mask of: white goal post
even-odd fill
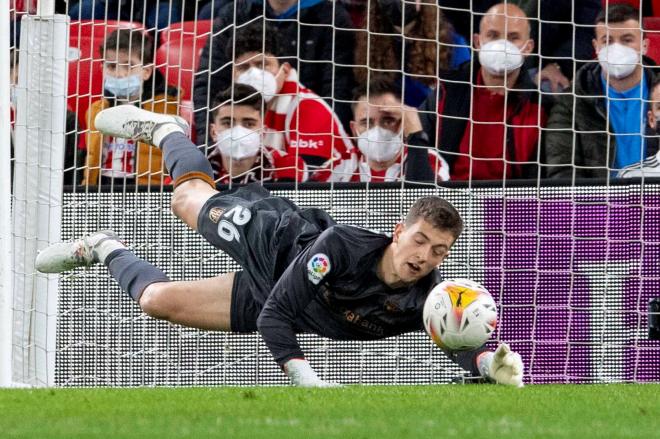
[[[12,382],[31,386],[50,386],[54,384],[56,327],[57,319],[57,278],[35,274],[34,263],[38,249],[60,240],[63,178],[64,144],[67,86],[68,29],[69,17],[65,15],[55,15],[52,2],[40,2],[37,15],[22,16],[21,26],[18,81],[16,88],[15,137],[12,216],[11,232],[13,244],[11,249],[13,274],[11,370]],[[2,186],[6,192],[10,186]]]

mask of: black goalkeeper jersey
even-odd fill
[[[309,332],[337,340],[370,340],[384,338],[423,329],[422,314],[424,303],[430,289],[442,280],[437,269],[413,285],[393,290],[377,277],[377,265],[385,249],[392,241],[391,236],[357,227],[337,224],[327,213],[319,209],[301,209],[288,199],[272,196],[262,187],[250,185],[230,192],[217,194],[206,203],[198,218],[199,231],[210,243],[231,255],[244,269],[236,275],[232,293],[232,329],[242,331],[258,330],[277,362],[282,365],[290,359],[304,357],[296,338],[296,333]],[[451,358],[476,375],[475,355],[483,350],[458,353]]]
[[[377,265],[386,246],[392,242],[390,236],[352,226],[336,225],[326,230],[292,260],[277,281],[264,305],[257,322],[258,328],[278,363],[282,364],[290,359],[303,356],[296,340],[295,332],[311,332],[329,338],[343,340],[368,340],[384,338],[422,329],[422,310],[430,288],[441,281],[439,271],[435,270],[412,286],[394,289],[387,286],[376,276]]]

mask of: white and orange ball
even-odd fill
[[[426,331],[437,345],[447,351],[454,351],[475,349],[484,344],[491,336],[497,325],[497,310],[495,302],[486,288],[476,282],[465,279],[454,279],[441,282],[431,290],[426,300],[423,312],[423,320]]]

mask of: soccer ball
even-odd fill
[[[481,346],[489,339],[497,324],[497,310],[494,300],[485,287],[473,281],[464,279],[444,280],[432,289],[427,297],[423,311],[423,320],[426,331],[435,343],[444,350],[451,351],[475,349]]]

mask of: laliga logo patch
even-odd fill
[[[308,277],[309,281],[316,285],[329,273],[331,269],[331,265],[328,256],[322,253],[318,253],[311,257],[307,265],[308,273]]]

